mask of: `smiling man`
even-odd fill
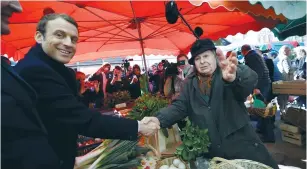
[[[15,67],[21,76],[34,88],[38,95],[37,108],[39,114],[48,131],[50,144],[60,159],[62,169],[73,169],[76,152],[76,141],[78,133],[89,137],[115,139],[136,140],[138,136],[138,132],[145,135],[150,135],[157,131],[160,127],[154,123],[147,125],[137,121],[109,116],[104,116],[99,112],[95,112],[90,110],[77,100],[77,87],[74,74],[64,65],[72,59],[76,51],[76,47],[78,39],[78,26],[75,20],[66,14],[50,14],[44,16],[38,23],[35,39],[37,43]]]

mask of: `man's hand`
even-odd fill
[[[145,124],[147,124],[151,122],[153,122],[157,124],[159,127],[160,125],[160,120],[159,122],[158,118],[154,117],[144,117],[141,122]]]
[[[236,78],[236,73],[238,62],[236,55],[233,52],[226,60],[226,58],[223,54],[220,49],[217,49],[217,56],[219,61],[219,65],[222,71],[222,75],[224,80],[228,82],[233,82]]]
[[[139,132],[144,135],[147,136],[149,136],[155,134],[160,128],[159,124],[156,123],[158,122],[148,121],[150,122],[146,121],[148,123],[144,123],[143,120],[139,122]]]

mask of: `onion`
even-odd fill
[[[186,168],[185,164],[181,162],[178,167],[180,169],[186,169]]]
[[[173,165],[176,167],[179,167],[179,164],[182,162],[178,159],[174,159],[173,161]]]
[[[169,169],[169,166],[168,165],[164,165],[159,168],[160,169]]]

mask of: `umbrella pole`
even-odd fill
[[[149,90],[149,84],[148,71],[146,61],[145,53],[144,48],[144,44],[143,44],[144,42],[142,36],[140,25],[141,25],[137,18],[136,17],[135,12],[133,8],[132,1],[130,1],[130,3],[134,17],[134,20],[138,30],[139,38],[142,52],[142,56],[145,69],[145,70],[146,86],[148,92]]]
[[[146,84],[147,90],[148,92],[149,90],[149,84],[148,71],[146,61],[145,53],[143,44],[143,40],[140,28],[138,25],[138,30],[140,38],[141,49],[142,51],[142,56],[145,69]]]

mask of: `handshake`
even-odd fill
[[[143,134],[141,135],[149,136],[155,134],[160,128],[160,124],[159,120],[155,117],[145,117],[138,123],[139,125],[139,133]]]

